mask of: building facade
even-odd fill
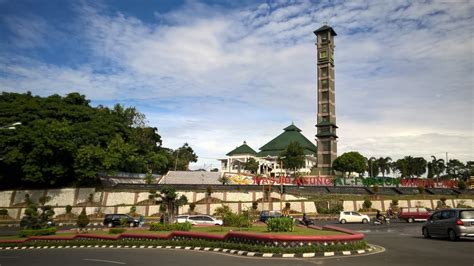
[[[285,131],[260,148],[258,153],[245,143],[226,154],[227,158],[221,160],[221,173],[251,174],[249,171],[244,169],[244,164],[251,158],[255,159],[259,165],[257,172],[258,174],[270,177],[279,176],[281,175],[286,176],[290,173],[286,170],[284,166],[281,169],[281,163],[278,159],[280,154],[286,149],[291,142],[297,142],[304,149],[305,159],[305,166],[298,170],[299,173],[306,174],[310,174],[312,169],[316,166],[316,158],[317,150],[316,146],[303,135],[300,129],[293,124],[283,129]]]

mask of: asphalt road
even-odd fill
[[[276,259],[250,258],[209,252],[197,251],[153,249],[70,249],[56,250],[52,249],[38,250],[0,250],[0,266],[45,265],[51,266],[60,265],[191,265],[196,266],[223,265],[227,266],[236,265],[262,265],[266,264],[279,265],[341,265],[348,264],[356,266],[381,265],[462,265],[474,266],[474,240],[463,240],[456,242],[440,239],[424,239],[420,233],[421,224],[393,223],[387,226],[382,226],[355,224],[347,224],[342,227],[365,233],[367,241],[372,244],[383,246],[386,251],[376,254],[342,258]]]

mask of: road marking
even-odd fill
[[[122,265],[127,264],[125,262],[113,261],[106,260],[96,259],[84,259],[82,260],[89,261],[101,262],[115,264],[120,264]]]

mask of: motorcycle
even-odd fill
[[[386,225],[390,224],[390,218],[383,216],[380,218],[375,218],[374,221],[374,225],[379,225],[388,224]]]

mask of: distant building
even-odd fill
[[[280,169],[280,163],[278,160],[279,155],[284,151],[291,142],[297,142],[303,147],[305,156],[305,166],[298,170],[300,173],[309,174],[312,168],[316,166],[316,159],[317,149],[315,145],[304,136],[299,128],[292,124],[283,130],[285,131],[261,147],[258,153],[245,143],[226,154],[227,158],[221,160],[221,172],[225,173],[250,174],[250,172],[244,169],[244,165],[250,158],[254,158],[259,163],[259,167],[257,173],[268,176],[279,176],[281,172],[284,176],[288,174],[284,169]]]

